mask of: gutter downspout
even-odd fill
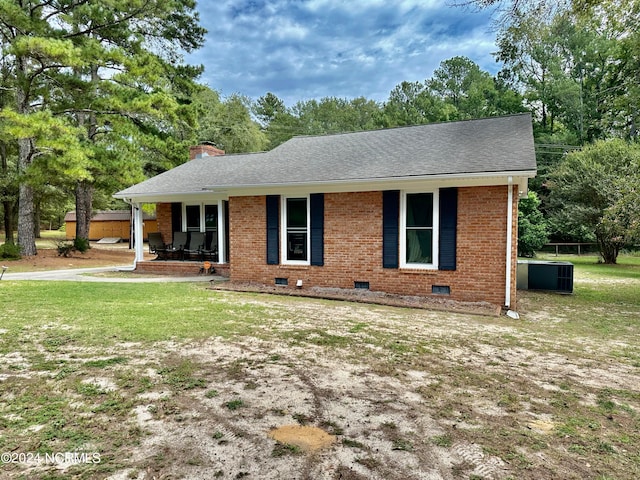
[[[511,280],[513,237],[512,233],[513,221],[513,177],[509,176],[508,181],[507,216],[507,231],[506,260],[505,300],[505,306],[509,309],[511,305]]]

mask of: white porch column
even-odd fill
[[[133,209],[134,229],[134,242],[135,258],[135,262],[143,261],[144,257],[143,229],[143,212],[140,203],[136,203],[131,205]]]
[[[218,200],[218,217],[217,215],[218,223],[217,229],[218,235],[218,263],[225,263],[226,259],[225,260],[226,245],[224,244],[225,240],[225,221],[224,200]]]

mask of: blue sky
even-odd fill
[[[205,47],[185,58],[190,64],[204,64],[205,68],[201,81],[226,96],[236,93],[255,99],[271,91],[291,107],[296,101],[331,96],[349,99],[362,96],[372,100],[384,101],[395,86],[403,81],[422,81],[429,77],[442,61],[457,55],[469,57],[492,74],[499,68],[491,54],[496,50],[494,33],[490,32],[491,20],[490,13],[450,6],[447,0],[201,0],[197,3],[202,25],[208,29]]]

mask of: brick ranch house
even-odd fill
[[[343,289],[363,288],[400,295],[448,295],[452,301],[483,302],[514,309],[516,298],[517,234],[517,198],[526,196],[528,179],[537,174],[530,114],[518,115],[333,135],[295,137],[268,152],[231,155],[209,146],[192,147],[190,162],[114,194],[134,206],[135,232],[142,232],[141,204],[156,203],[158,228],[167,244],[175,231],[202,231],[213,237],[218,247],[216,270],[227,274],[231,281],[286,285],[290,288],[331,287]],[[143,271],[165,262],[143,262],[143,239],[136,238],[136,269]]]

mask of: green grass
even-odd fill
[[[546,323],[540,327],[561,334],[595,336],[606,338],[627,338],[638,334],[638,319],[640,315],[640,256],[626,255],[619,256],[617,265],[607,265],[599,263],[596,255],[562,255],[544,254],[537,259],[567,261],[574,263],[574,291],[572,295],[565,295],[543,292],[519,292],[525,303],[544,309],[551,314],[566,321]]]
[[[611,277],[635,279],[640,279],[640,256],[624,254],[619,256],[615,265],[608,265],[603,263],[599,263],[599,257],[596,255],[563,255],[555,256],[555,254],[539,254],[535,260],[566,261],[573,263],[578,270],[582,273],[594,274],[603,277]]]
[[[55,249],[57,245],[56,242],[66,240],[66,234],[64,231],[54,230],[42,230],[40,233],[41,237],[36,239],[36,249]],[[0,236],[0,244],[5,243],[6,238],[3,232]],[[17,237],[17,231],[14,235],[14,241]]]
[[[85,366],[97,368],[106,368],[113,365],[128,363],[128,359],[125,357],[114,357],[112,358],[97,360],[92,360],[85,362]]]
[[[224,405],[228,410],[234,411],[239,409],[245,406],[245,402],[241,399],[235,399],[228,402],[225,402]]]
[[[268,379],[253,380],[262,368],[298,362],[293,355],[262,348],[260,342],[315,353],[315,360],[300,353],[301,369],[326,355],[365,367],[365,375],[388,377],[393,385],[405,378],[408,370],[424,372],[425,381],[413,391],[425,401],[412,407],[440,422],[440,435],[420,437],[391,420],[359,437],[347,418],[339,418],[339,425],[296,410],[281,413],[303,424],[316,421],[332,434],[347,435],[335,448],[349,448],[366,455],[354,460],[384,477],[383,461],[368,445],[377,433],[399,456],[423,451],[425,443],[449,450],[462,442],[474,443],[507,462],[515,478],[529,478],[535,451],[557,465],[568,459],[611,474],[611,478],[634,478],[640,471],[640,394],[633,385],[602,388],[558,371],[552,390],[543,388],[525,371],[540,361],[556,358],[585,368],[616,365],[629,380],[640,376],[640,257],[622,256],[617,266],[599,265],[595,257],[559,256],[575,264],[575,294],[565,295],[535,292],[521,293],[521,301],[527,308],[521,319],[471,316],[315,300],[210,291],[201,284],[32,282],[0,282],[0,355],[19,353],[25,361],[1,366],[3,394],[0,398],[0,451],[72,451],[89,444],[103,454],[101,466],[77,466],[65,478],[104,478],[127,465],[128,453],[151,434],[131,421],[134,408],[143,409],[159,421],[188,422],[190,402],[202,400],[208,408],[222,410],[225,421],[259,415],[254,399]],[[252,347],[235,358],[217,358],[209,363],[188,352],[210,338]],[[526,429],[532,412],[550,416],[555,427],[546,437]],[[406,407],[391,388],[378,400],[380,411],[396,411]],[[488,407],[499,409],[505,416],[482,419],[468,405],[480,397]],[[273,457],[303,454],[298,447],[276,443]],[[517,365],[509,353],[526,348],[534,354]],[[321,405],[325,396],[334,394],[327,385],[310,395]],[[212,439],[225,443],[234,441],[215,428]],[[322,309],[336,311],[336,318],[312,317]],[[138,395],[147,392],[164,395],[155,401]],[[473,364],[468,357],[486,358],[486,365]],[[118,387],[115,391],[99,380],[107,377]],[[585,348],[610,341],[606,350]],[[133,341],[137,345],[121,351],[120,344]],[[165,342],[175,346],[170,354],[163,350]],[[473,428],[457,428],[464,421]],[[465,352],[460,358],[449,352]],[[168,463],[176,459],[166,452]],[[133,465],[142,471],[148,465]],[[448,325],[465,325],[454,330]]]
[[[277,442],[273,449],[272,454],[273,457],[281,457],[291,455],[298,455],[302,454],[301,448],[296,445],[289,444]]]
[[[151,342],[174,339],[195,339],[213,336],[230,337],[249,333],[255,322],[266,315],[266,308],[250,305],[232,305],[216,301],[224,294],[211,292],[201,286],[185,283],[145,284],[51,282],[4,282],[0,283],[0,325],[11,333],[6,337],[17,342],[21,334],[38,332],[44,337],[43,344],[48,351],[78,343],[93,345],[126,341]],[[65,325],[66,330],[42,329],[46,325]],[[3,348],[0,343],[0,352],[7,348],[6,342]]]
[[[157,372],[163,377],[165,383],[177,390],[189,390],[197,388],[204,388],[207,384],[206,380],[197,375],[197,366],[190,360],[183,360],[171,361],[167,361],[168,364]]]

